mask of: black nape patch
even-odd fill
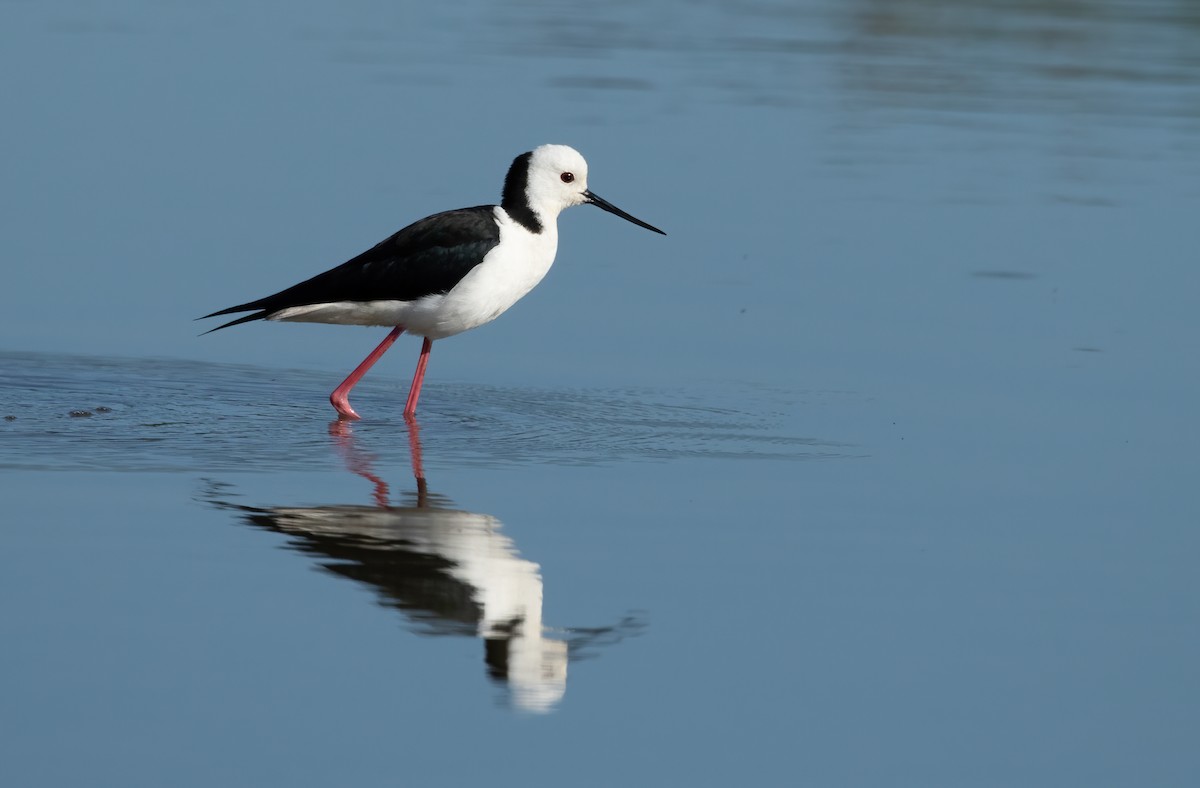
[[[515,158],[505,178],[501,205],[508,215],[528,230],[536,234],[541,233],[543,228],[539,218],[530,207],[526,191],[528,183],[529,167],[533,152],[527,152]]]

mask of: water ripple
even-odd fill
[[[0,467],[57,470],[294,470],[331,468],[338,460],[330,453],[327,429],[331,414],[323,395],[337,380],[331,374],[162,359],[120,359],[0,352]],[[662,461],[685,458],[785,460],[844,458],[862,454],[852,446],[824,438],[788,434],[782,430],[788,415],[813,397],[842,395],[713,386],[698,390],[625,389],[611,390],[539,389],[429,383],[419,419],[430,461],[478,466],[545,463],[583,465],[620,461]],[[381,377],[365,381],[356,390],[356,405],[369,417],[354,427],[359,434],[385,437],[406,431],[401,414],[405,384]],[[404,441],[380,440],[398,459],[408,450]]]

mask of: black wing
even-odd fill
[[[499,229],[494,217],[494,206],[487,205],[444,212],[427,217],[404,228],[365,252],[334,268],[270,296],[214,312],[200,319],[239,312],[258,311],[217,327],[211,331],[263,318],[290,307],[343,301],[358,302],[381,300],[411,301],[428,295],[448,292],[499,243]]]

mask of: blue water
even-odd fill
[[[0,501],[0,785],[621,784],[1188,786],[1200,782],[1196,447],[1200,443],[1196,229],[1200,187],[1200,17],[1188,2],[930,3],[919,0],[730,4],[142,4],[0,3],[0,147]],[[563,214],[558,261],[543,284],[493,325],[435,345],[416,428],[400,417],[418,343],[404,337],[354,392],[360,423],[337,425],[326,395],[384,335],[380,329],[258,323],[203,337],[194,317],[274,291],[341,262],[424,214],[495,200],[511,157],[542,142],[570,143],[588,157],[592,189],[668,233],[664,239],[585,206]]]

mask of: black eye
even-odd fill
[[[573,173],[569,172],[563,172],[560,177],[564,183],[570,183],[574,181],[575,177]]]

